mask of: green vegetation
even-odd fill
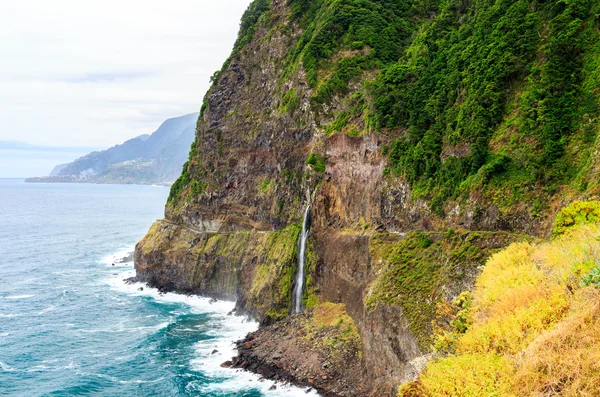
[[[317,153],[311,153],[307,159],[306,163],[312,167],[317,173],[324,173],[326,170],[326,160],[321,154]]]
[[[305,286],[303,296],[303,308],[309,309],[320,304],[321,300],[319,294],[317,278],[318,273],[317,271],[318,257],[313,239],[308,239],[305,254]]]
[[[508,242],[521,237],[504,233],[459,232],[451,230],[444,233],[433,233],[413,232],[400,241],[392,242],[387,240],[386,234],[372,236],[371,249],[374,258],[381,258],[385,266],[371,288],[366,301],[367,308],[374,311],[379,303],[399,305],[408,319],[410,328],[423,350],[428,351],[432,343],[432,328],[439,305],[445,301],[448,291],[443,292],[448,286],[469,284],[477,270],[495,250],[487,247],[487,238]]]
[[[238,51],[250,42],[257,28],[260,19],[270,6],[270,0],[254,0],[243,14],[240,24],[240,28],[237,39],[234,45],[234,53]]]
[[[176,198],[177,198],[182,190],[187,187],[190,182],[190,176],[188,168],[189,162],[186,162],[183,167],[182,173],[179,177],[173,184],[171,187],[167,202],[168,203],[172,202]]]
[[[282,110],[287,113],[291,115],[299,108],[300,104],[300,100],[296,89],[291,89],[283,96],[282,101]]]
[[[206,187],[206,183],[205,185],[202,181],[194,180],[192,180],[191,184],[190,185],[190,189],[191,197],[197,197],[203,192]]]
[[[227,59],[220,70],[215,72],[211,78],[211,82],[214,83],[218,81],[223,71],[229,66],[231,59],[251,41],[255,33],[261,18],[263,15],[265,19],[270,6],[270,0],[254,0],[247,8],[242,17],[240,24],[240,29],[238,33],[238,37],[234,45],[231,56]],[[201,110],[201,115],[206,107],[206,103],[203,103]]]
[[[296,224],[291,224],[281,231],[266,233],[258,238],[250,249],[252,254],[248,257],[253,257],[257,264],[247,302],[253,307],[260,308],[265,311],[267,316],[273,319],[281,319],[289,314],[293,281],[296,265],[296,244],[301,228]]]
[[[473,0],[468,2],[429,0],[408,2],[361,0],[291,0],[292,19],[304,29],[288,56],[283,79],[293,76],[301,62],[313,91],[313,110],[320,113],[335,96],[342,104],[325,115],[327,135],[344,131],[354,137],[366,130],[386,130],[393,140],[387,151],[390,163],[389,172],[406,178],[411,184],[416,197],[429,197],[433,209],[442,214],[445,201],[481,187],[488,188],[501,206],[508,206],[530,194],[533,202],[544,185],[547,196],[556,191],[556,186],[572,180],[590,165],[586,160],[597,133],[600,42],[598,20],[593,17],[600,12],[600,6],[588,0],[532,2],[528,0],[508,1]],[[579,176],[578,189],[586,190],[590,182]],[[539,203],[532,211],[536,215],[546,208]],[[359,89],[349,87],[352,81],[359,83]],[[531,186],[538,186],[537,193],[532,193]]]
[[[263,194],[267,193],[271,188],[273,183],[272,182],[270,179],[265,179],[262,183],[259,190]]]
[[[557,236],[565,233],[568,229],[580,224],[592,224],[600,222],[600,202],[596,201],[575,201],[562,209],[557,216],[553,228],[553,235]]]
[[[530,200],[532,215],[538,216],[548,209],[543,202],[570,181],[576,190],[600,189],[598,182],[588,177],[589,171],[600,166],[589,160],[598,134],[600,71],[600,24],[594,16],[600,14],[600,5],[588,0],[532,2],[528,0],[474,0],[466,1],[416,0],[408,3],[391,0],[290,0],[291,20],[302,29],[283,60],[280,84],[293,80],[302,67],[312,92],[311,108],[328,135],[339,132],[358,137],[366,131],[384,132],[389,139],[384,151],[389,160],[386,175],[405,178],[411,185],[414,198],[426,198],[435,212],[443,216],[447,200],[466,197],[471,191],[485,189],[500,208],[510,208],[516,201]],[[260,26],[289,33],[292,29],[270,13],[270,0],[254,0],[244,14],[232,57],[237,56],[252,40]],[[282,90],[280,104],[281,111],[293,116],[301,104],[297,86]],[[212,80],[217,81],[221,72],[217,72]],[[320,162],[314,169],[322,170]]]
[[[318,89],[315,98],[317,103],[329,102],[334,94],[347,92],[349,80],[361,76],[363,70],[376,69],[387,63],[396,61],[400,55],[402,46],[411,35],[414,24],[411,16],[416,13],[409,3],[390,0],[320,0],[316,1],[298,0],[290,0],[294,18],[305,30],[294,48],[290,51],[288,63],[295,66],[300,60],[305,68],[310,86]],[[325,69],[329,72],[327,77],[319,79],[319,71]]]
[[[583,278],[582,282],[583,286],[595,286],[596,288],[600,288],[600,267],[595,267]]]
[[[406,177],[415,187],[417,193],[434,196],[433,201],[443,201],[459,192],[461,184],[479,172],[475,185],[487,185],[494,177],[499,191],[505,183],[525,180],[524,185],[561,183],[568,178],[572,178],[581,164],[571,164],[578,159],[564,156],[570,137],[578,131],[583,66],[582,54],[597,42],[597,22],[590,17],[598,10],[592,11],[590,0],[578,0],[569,2],[555,1],[532,4],[529,0],[501,1],[474,0],[470,3],[443,2],[440,6],[436,17],[419,31],[399,62],[384,69],[373,85],[375,111],[374,118],[378,127],[405,131],[392,145],[389,156],[394,173]],[[442,161],[444,149],[465,143],[469,149],[459,156],[450,156]],[[490,139],[504,133],[502,148],[490,148]],[[597,104],[586,105],[590,114],[598,114]],[[506,119],[507,112],[516,115],[514,119]],[[503,119],[511,125],[502,125]]]
[[[595,395],[600,386],[600,374],[596,365],[600,356],[600,296],[597,288],[600,242],[598,225],[582,224],[571,228],[549,242],[537,244],[517,243],[492,256],[477,280],[474,291],[455,304],[460,307],[449,327],[438,328],[438,346],[444,347],[437,358],[429,362],[419,381],[400,388],[399,397],[432,396],[535,396],[547,394],[565,396]]]
[[[307,339],[321,340],[322,348],[326,353],[329,359],[336,360],[343,360],[343,356],[352,353],[360,357],[362,354],[362,345],[360,335],[357,327],[353,319],[347,314],[345,305],[327,302],[314,306],[310,316],[304,324],[304,328]]]

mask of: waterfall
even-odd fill
[[[305,211],[302,229],[299,239],[299,244],[298,267],[294,284],[292,300],[292,313],[299,313],[302,309],[302,299],[304,283],[304,273],[305,259],[306,243],[310,226],[310,204]]]

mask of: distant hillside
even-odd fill
[[[29,178],[25,182],[61,182],[94,183],[141,184],[170,184],[180,175],[182,167],[188,157],[190,147],[194,139],[196,123],[199,114],[195,113],[166,120],[152,135],[142,135],[103,151],[95,151],[70,163],[58,165],[53,169],[49,176]]]

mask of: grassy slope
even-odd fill
[[[406,385],[400,391],[399,396],[532,396],[553,395],[570,396],[593,395],[600,389],[600,369],[597,364],[600,353],[600,294],[594,280],[585,276],[600,265],[600,231],[595,218],[581,218],[568,229],[558,228],[560,234],[551,241],[538,244],[516,243],[491,257],[479,278],[471,296],[463,295],[455,313],[455,321],[438,331],[438,348],[441,354],[429,364],[418,382]],[[567,212],[576,212],[577,208],[590,208],[577,203],[568,208]],[[598,210],[600,204],[596,201],[593,205]]]

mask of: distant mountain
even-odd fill
[[[59,176],[61,171],[67,167],[70,163],[65,163],[67,164],[60,164],[54,167],[50,174],[50,177],[54,177]]]
[[[57,165],[48,176],[29,178],[25,182],[58,182],[91,183],[142,184],[169,184],[175,181],[180,174],[183,165],[187,159],[191,145],[194,139],[198,113],[194,113],[166,120],[154,133],[142,135],[103,151],[95,151],[70,163]]]

